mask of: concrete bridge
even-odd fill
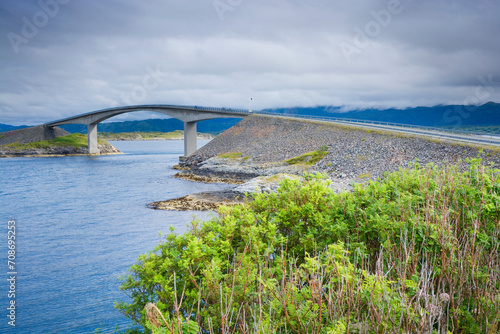
[[[303,119],[354,126],[354,127],[415,135],[448,141],[461,142],[500,147],[500,137],[460,132],[435,128],[393,123],[340,118],[285,114],[261,111],[252,112],[245,109],[219,108],[194,106],[167,105],[137,105],[112,108],[95,111],[55,121],[44,124],[50,128],[51,127],[68,124],[82,124],[87,125],[88,133],[88,146],[90,154],[98,154],[97,137],[97,124],[107,119],[120,114],[138,111],[152,111],[168,115],[184,122],[184,154],[186,158],[197,150],[197,138],[196,123],[200,121],[218,118],[244,117],[254,114],[266,116],[291,118],[296,119]]]
[[[99,110],[47,123],[44,125],[51,127],[69,124],[82,124],[87,125],[88,143],[89,154],[99,154],[97,139],[97,124],[111,117],[130,112],[141,111],[152,111],[171,116],[184,122],[184,155],[187,157],[197,150],[197,128],[196,123],[200,121],[218,118],[246,117],[252,114],[251,111],[242,109],[220,108],[193,106],[167,105],[137,105],[133,106],[124,106]]]

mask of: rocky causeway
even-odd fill
[[[214,139],[177,166],[178,172],[176,177],[199,182],[223,182],[237,185],[230,193],[240,193],[260,191],[274,191],[284,175],[300,177],[305,172],[326,174],[332,181],[331,187],[338,192],[352,189],[352,184],[382,178],[385,172],[392,172],[418,161],[422,166],[431,163],[439,165],[456,163],[466,165],[466,159],[481,157],[484,163],[500,167],[500,149],[448,142],[417,136],[370,130],[322,122],[253,115],[246,118]],[[197,204],[192,208],[199,208],[203,198],[209,198],[205,194],[198,196],[191,195],[183,199],[184,209],[189,209],[191,201]],[[320,160],[313,163],[307,160],[307,154],[319,150],[325,151]],[[227,196],[222,193],[210,194],[211,211],[218,196]],[[239,203],[238,199],[231,201],[226,198],[218,204],[230,204]],[[289,159],[305,156],[298,164]],[[156,201],[156,208],[168,208],[160,203]],[[273,174],[282,176],[272,179]]]

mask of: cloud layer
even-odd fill
[[[156,103],[219,106],[259,109],[272,107],[330,105],[353,107],[401,107],[438,104],[500,102],[500,19],[500,2],[493,0],[389,0],[385,1],[281,0],[151,0],[145,1],[121,0],[23,0],[3,0],[0,4],[0,123],[33,124],[118,105]]]

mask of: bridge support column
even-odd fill
[[[97,124],[88,124],[87,127],[88,140],[88,144],[89,154],[99,154],[100,152],[98,148],[97,135]]]
[[[184,156],[187,157],[194,153],[197,149],[197,130],[196,121],[192,122],[184,122]]]

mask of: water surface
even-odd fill
[[[160,240],[159,231],[167,233],[171,225],[181,234],[194,212],[174,212],[148,209],[146,205],[151,202],[184,196],[195,192],[223,189],[230,186],[221,184],[202,184],[171,178],[176,172],[172,167],[183,152],[183,141],[135,141],[111,142],[119,149],[127,153],[122,155],[0,159],[0,234],[0,269],[3,278],[0,285],[1,316],[0,333],[91,333],[99,327],[102,333],[113,333],[116,324],[125,329],[132,323],[114,309],[114,302],[127,299],[119,289],[119,279],[141,254],[151,250]],[[16,328],[7,325],[8,290],[7,277],[7,221],[15,218],[17,227],[16,262],[18,275],[16,279]],[[196,213],[199,218],[208,217],[206,213]],[[199,141],[199,146],[207,141]]]

